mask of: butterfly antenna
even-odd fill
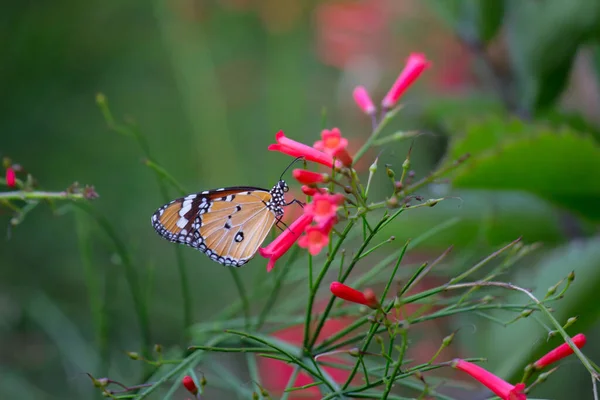
[[[300,156],[296,158],[295,158],[284,170],[281,175],[279,180],[282,180],[283,178],[283,176],[289,169],[291,167],[297,162],[300,160],[304,160],[304,156]]]

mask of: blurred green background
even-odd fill
[[[557,309],[560,321],[577,314],[581,320],[571,333],[590,332],[587,354],[598,359],[600,348],[593,340],[598,318],[597,291],[600,284],[600,245],[597,238],[600,198],[600,151],[598,147],[600,113],[600,3],[591,1],[469,1],[151,0],[76,1],[14,1],[3,5],[0,20],[1,63],[0,154],[23,166],[45,190],[62,191],[74,182],[94,185],[100,196],[90,205],[109,221],[125,245],[149,308],[152,343],[185,348],[182,303],[174,246],[160,239],[150,226],[150,215],[165,201],[136,141],[109,129],[94,99],[103,92],[117,121],[134,121],[147,141],[153,158],[190,191],[235,185],[272,186],[290,160],[266,149],[280,128],[290,137],[312,144],[323,126],[340,128],[355,151],[370,133],[370,121],[356,109],[351,96],[354,85],[366,85],[374,99],[382,98],[412,51],[424,52],[434,65],[402,101],[407,105],[388,131],[417,129],[425,133],[413,142],[386,145],[379,164],[390,163],[399,171],[409,146],[413,145],[412,162],[418,178],[468,151],[473,161],[456,173],[452,194],[463,199],[409,213],[392,228],[398,244],[452,218],[460,217],[460,223],[425,242],[418,250],[431,259],[452,243],[460,260],[471,262],[521,235],[527,243],[541,241],[544,247],[520,266],[513,279],[543,292],[571,270],[577,270],[577,283]],[[124,272],[124,261],[96,221],[60,203],[37,206],[18,226],[11,226],[12,210],[1,208],[0,222],[7,231],[0,243],[0,398],[91,398],[96,395],[85,372],[135,384],[141,367],[122,352],[140,350],[139,327]],[[456,346],[456,355],[489,356],[489,367],[507,378],[514,377],[544,344],[546,336],[539,324],[521,324],[504,329],[477,321],[478,331]],[[237,298],[229,272],[191,249],[182,250],[192,294],[193,322],[206,321]],[[589,375],[573,360],[534,394],[541,398],[591,398]],[[247,286],[266,277],[260,256],[240,272]],[[96,306],[107,316],[107,341],[99,343]],[[444,181],[422,192],[437,197],[450,192]],[[382,197],[387,191],[384,175],[374,184]],[[101,294],[101,304],[91,304],[90,290]],[[377,153],[364,157],[363,174]]]

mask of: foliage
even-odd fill
[[[583,354],[568,337],[596,329],[599,315],[593,301],[598,279],[599,125],[596,110],[600,77],[600,3],[591,1],[429,0],[415,15],[367,0],[352,5],[331,1],[283,10],[276,2],[126,2],[93,2],[81,8],[60,0],[52,9],[15,3],[7,8],[10,23],[4,24],[8,62],[0,79],[11,100],[0,112],[5,178],[0,177],[0,209],[6,218],[8,240],[0,244],[3,257],[0,329],[5,349],[0,352],[1,398],[51,398],[55,397],[184,398],[183,376],[201,398],[466,398],[473,390],[451,360],[462,356],[513,384],[525,382],[528,396],[562,398],[596,396],[598,350],[591,339]],[[177,196],[213,187],[243,184],[262,186],[283,171],[277,155],[264,150],[277,129],[312,144],[316,131],[335,125],[348,134],[354,165],[334,171],[320,169],[336,181],[322,186],[347,196],[325,248],[313,257],[297,245],[284,255],[270,274],[263,271],[260,257],[248,268],[231,270],[207,263],[202,255],[152,237],[147,219],[155,207]],[[371,115],[368,101],[361,106],[373,122],[349,112],[352,85],[361,83],[380,98],[389,74],[396,74],[397,60],[418,47],[433,57],[428,97],[403,97],[404,108]],[[566,341],[575,353],[570,367],[534,372],[530,363]],[[343,301],[327,290],[332,281],[340,281],[364,295],[376,295],[380,308]],[[458,65],[464,65],[460,90],[435,86]],[[98,90],[108,93],[113,109],[134,114],[138,121],[114,116],[104,95],[96,97],[104,122],[90,98]],[[71,184],[75,178],[95,186]]]

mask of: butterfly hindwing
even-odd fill
[[[283,194],[278,192],[273,195],[277,185],[271,191],[250,187],[235,187],[203,192],[177,199],[157,210],[151,219],[155,229],[162,237],[173,242],[183,243],[204,252],[213,260],[222,264],[239,267],[252,258],[277,219],[282,214]]]

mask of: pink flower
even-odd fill
[[[459,359],[455,359],[452,363],[452,367],[465,372],[484,385],[503,400],[526,400],[526,396],[523,392],[526,386],[522,383],[515,385],[510,384],[499,377],[479,366],[470,362]]]
[[[273,151],[278,151],[294,157],[304,157],[306,160],[316,162],[331,168],[333,167],[333,156],[322,152],[305,144],[298,142],[288,138],[284,135],[283,131],[279,131],[276,135],[277,144],[272,144],[268,146],[268,150]]]
[[[185,388],[191,393],[195,395],[198,393],[198,389],[193,379],[188,375],[187,375],[182,379],[182,383]]]
[[[409,57],[406,65],[382,101],[382,105],[384,109],[390,109],[396,104],[401,96],[413,83],[430,64],[422,53],[412,53]]]
[[[564,343],[549,352],[534,363],[534,367],[537,369],[541,369],[566,357],[573,354],[573,349],[566,343]],[[586,336],[583,334],[578,334],[571,339],[577,348],[582,348],[586,343]]]
[[[342,137],[339,128],[334,128],[331,130],[324,129],[321,134],[322,140],[316,141],[314,144],[314,148],[334,157],[340,161],[344,166],[352,166],[352,159],[346,149],[348,145],[348,140]]]
[[[337,220],[337,211],[339,207],[344,201],[344,196],[340,194],[319,193],[315,193],[311,202],[305,206],[304,213],[313,217],[315,222],[321,225],[327,224],[331,221]]]
[[[294,178],[303,184],[312,184],[321,183],[325,181],[323,174],[315,172],[302,169],[294,169],[292,174]]]
[[[355,101],[358,106],[364,113],[368,115],[372,115],[375,113],[376,109],[373,102],[370,97],[365,87],[361,86],[357,86],[353,92],[353,97]]]
[[[344,300],[358,304],[364,305],[373,309],[376,309],[380,306],[373,291],[367,288],[363,293],[346,285],[336,281],[331,283],[330,288],[333,295]]]
[[[316,226],[311,226],[307,228],[305,233],[299,240],[298,245],[303,248],[307,248],[311,255],[315,255],[319,253],[329,242],[329,234],[331,229],[331,225],[323,226],[318,225]]]
[[[6,185],[9,187],[14,188],[16,185],[16,175],[14,170],[12,167],[8,167],[6,170]]]
[[[306,185],[301,186],[301,191],[306,195],[311,197],[318,193],[327,193],[327,189],[325,188],[321,188],[313,187]]]
[[[269,259],[267,266],[267,272],[270,272],[274,266],[276,261],[292,247],[294,243],[298,240],[305,229],[313,221],[313,216],[308,214],[304,213],[287,228],[275,239],[270,244],[263,248],[259,248],[260,255]]]

